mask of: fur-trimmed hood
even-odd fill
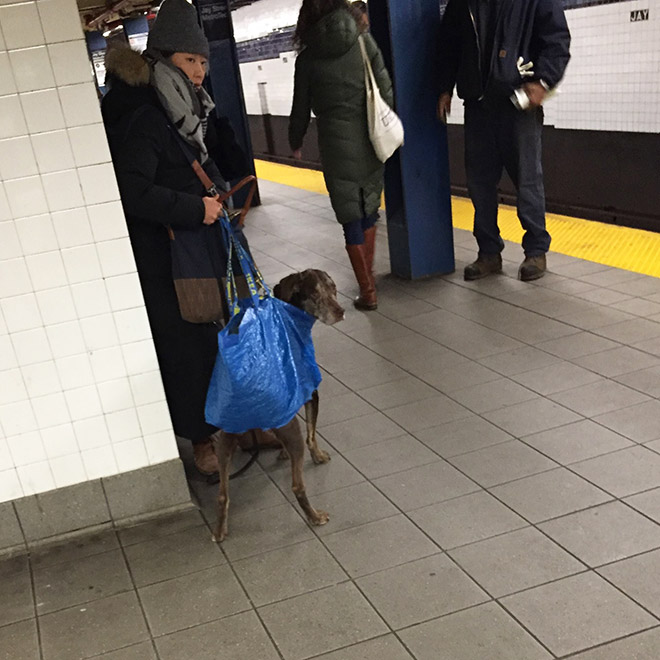
[[[142,55],[128,47],[116,47],[108,50],[105,60],[106,71],[109,76],[120,80],[131,87],[135,87],[143,85],[148,85],[150,80],[150,69],[148,63]]]
[[[104,96],[101,106],[104,122],[108,131],[114,130],[126,118],[139,108],[147,105],[162,109],[155,92],[150,83],[151,72],[149,64],[143,56],[127,47],[111,48],[106,55],[106,84],[109,90]]]

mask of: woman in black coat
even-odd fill
[[[217,351],[217,326],[213,324],[193,324],[182,319],[174,286],[167,225],[176,230],[193,229],[216,222],[223,208],[217,199],[208,197],[185,152],[186,148],[200,161],[210,178],[217,183],[235,178],[247,170],[245,156],[221,161],[222,175],[210,155],[226,155],[226,127],[217,121],[210,98],[201,88],[208,58],[208,43],[198,23],[195,9],[184,0],[165,0],[150,34],[148,46],[144,56],[128,49],[110,51],[106,64],[110,90],[101,104],[122,200],[175,433],[192,441],[196,466],[203,474],[217,472],[217,463],[209,437],[216,429],[205,422],[204,411],[206,393]],[[233,154],[240,154],[240,148],[234,143]]]

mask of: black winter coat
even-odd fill
[[[484,97],[509,96],[526,81],[542,80],[551,88],[555,87],[563,76],[570,57],[570,34],[566,21],[561,0],[498,0],[495,6],[495,29],[492,52],[485,60],[491,63],[486,76],[482,72],[479,41],[475,25],[477,0],[449,0],[441,24],[439,40],[439,64],[440,92],[451,93],[456,85],[459,97],[465,100],[475,100]],[[516,64],[519,56],[526,62],[533,61],[534,77],[522,79]]]
[[[166,225],[181,229],[200,227],[203,221],[205,210],[202,198],[205,193],[204,187],[192,169],[179,141],[152,89],[147,85],[126,84],[120,71],[112,71],[112,88],[103,99],[102,110],[123,206],[148,314],[175,433],[197,443],[217,429],[205,423],[204,408],[207,388],[217,352],[217,327],[212,324],[192,324],[181,319],[173,282],[169,240]],[[204,165],[210,177],[218,183],[222,182],[219,171],[211,159]],[[230,163],[225,172],[232,177],[243,174],[240,170],[246,163]],[[214,151],[210,133],[209,152]]]

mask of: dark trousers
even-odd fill
[[[497,223],[498,205],[498,185],[505,168],[517,191],[517,210],[519,219],[525,231],[522,244],[526,257],[544,254],[549,250],[551,238],[545,228],[545,198],[541,158],[541,140],[543,121],[543,108],[522,112],[516,109],[508,98],[489,103],[474,101],[465,103],[465,156],[468,191],[475,209],[474,234],[481,254],[499,254],[504,246]]]
[[[379,215],[377,212],[369,216],[366,216],[361,219],[342,224],[342,228],[344,233],[346,245],[359,245],[364,244],[365,240],[364,231],[374,226],[378,219]]]

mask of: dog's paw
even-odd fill
[[[317,514],[309,519],[311,524],[315,526],[320,526],[324,525],[329,522],[330,517],[328,513],[324,511],[318,510],[314,512]]]
[[[221,531],[215,531],[212,535],[212,541],[219,544],[223,542],[225,539],[227,535],[227,530],[223,530]]]
[[[312,459],[315,464],[324,464],[330,461],[331,459],[330,455],[324,450],[318,449],[316,452],[312,453]]]

